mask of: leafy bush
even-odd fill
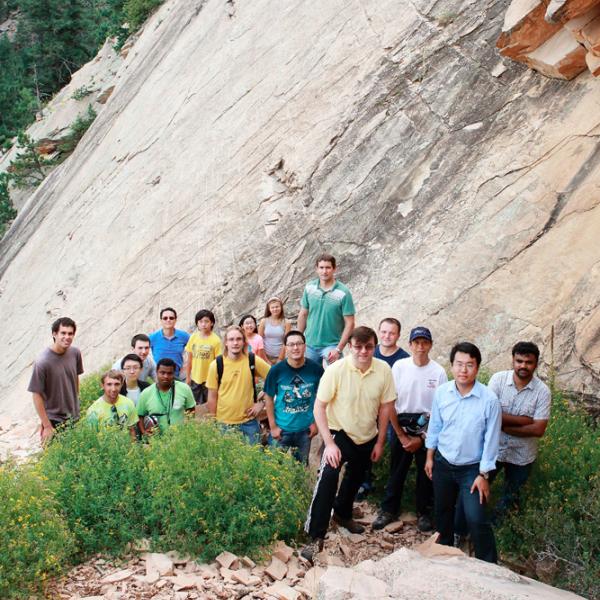
[[[101,374],[109,368],[107,366],[106,368],[86,376],[82,377],[80,384],[80,407],[81,413],[83,416],[91,404],[101,396],[104,394],[101,385]]]
[[[144,448],[131,442],[128,431],[109,429],[97,430],[82,422],[76,426],[65,431],[53,441],[41,458],[38,467],[41,472],[51,474],[51,489],[64,514],[70,530],[76,538],[78,554],[83,555],[101,551],[113,554],[123,550],[126,544],[144,536],[142,525],[143,504],[145,500],[144,479]]]
[[[0,173],[0,237],[2,236],[9,222],[16,217],[16,210],[15,210],[9,195],[9,177],[7,173]]]
[[[163,0],[126,0],[123,7],[124,14],[129,24],[130,30],[134,31],[142,25],[147,18],[156,8],[162,4]]]
[[[164,549],[173,549],[209,560],[225,549],[241,554],[256,555],[259,549],[278,539],[291,539],[299,533],[310,498],[306,470],[287,454],[249,445],[237,434],[223,433],[215,424],[190,422],[152,441],[146,481],[152,496],[149,507],[148,524],[158,537],[159,545]]]
[[[600,519],[600,438],[598,431],[582,412],[575,411],[558,395],[553,398],[553,413],[545,435],[540,441],[539,454],[530,479],[524,491],[522,509],[505,521],[498,532],[499,545],[503,554],[529,565],[532,571],[541,574],[542,570],[546,573],[545,579],[554,585],[569,589],[590,598],[600,598]]]
[[[79,114],[70,127],[69,133],[61,143],[59,147],[60,152],[67,155],[73,152],[73,151],[85,133],[89,128],[98,114],[90,104],[84,113]]]
[[[0,552],[0,598],[23,598],[40,591],[48,578],[60,573],[68,566],[74,547],[73,539],[54,499],[45,478],[24,467],[16,468],[11,465],[2,465],[0,469],[0,525],[2,544]]]

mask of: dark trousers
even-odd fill
[[[477,489],[473,495],[470,491],[473,482],[479,473],[479,464],[463,465],[452,465],[436,450],[434,461],[433,478],[436,529],[440,534],[438,543],[445,545],[452,546],[454,542],[454,523],[456,507],[458,499],[462,504],[468,530],[474,546],[476,558],[493,563],[497,562],[497,554],[495,540],[486,505],[481,503]]]
[[[500,498],[497,503],[493,512],[492,519],[492,523],[495,525],[499,524],[507,513],[511,510],[520,508],[520,490],[529,477],[533,463],[526,465],[517,465],[505,462],[496,462],[497,470],[490,472],[490,485],[494,480],[498,473],[504,469],[504,483]],[[455,533],[462,535],[466,535],[468,531],[462,503],[459,501],[456,508],[455,523]]]
[[[377,438],[363,444],[355,444],[344,431],[330,431],[341,453],[340,465],[336,468],[330,466],[323,458],[320,467],[313,494],[313,498],[309,509],[305,529],[312,539],[324,538],[329,524],[332,510],[343,519],[352,519],[352,510],[354,501],[367,469],[371,463],[371,454]],[[336,496],[341,467],[346,464],[345,474]]]
[[[390,453],[391,461],[389,478],[386,486],[385,495],[381,505],[381,510],[396,515],[400,512],[403,489],[407,474],[414,458],[417,470],[416,477],[416,510],[418,515],[431,515],[433,503],[433,486],[431,481],[425,473],[424,468],[427,450],[424,446],[414,453],[406,452],[395,433],[390,442]]]

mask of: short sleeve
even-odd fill
[[[215,359],[210,364],[208,370],[206,382],[206,388],[215,390],[218,389],[217,368],[217,364]]]
[[[493,374],[488,383],[488,388],[494,393],[497,398],[500,398],[501,384],[500,380],[501,376],[500,372]]]
[[[194,337],[192,334],[188,340],[185,346],[184,351],[192,353],[193,351],[193,343]]]
[[[384,384],[382,389],[382,393],[380,402],[383,404],[396,401],[397,395],[391,369],[386,363],[386,367],[384,371]]]
[[[146,390],[148,390],[151,388],[146,388],[140,395],[137,406],[137,413],[140,418],[148,414],[147,407],[146,408],[148,394]]]
[[[42,365],[41,365],[36,362],[33,367],[32,374],[28,388],[28,392],[37,393],[43,395],[45,394],[45,370]]]
[[[301,307],[308,310],[309,308],[308,296],[306,288],[305,287],[301,300]]]
[[[127,427],[131,427],[135,426],[138,421],[138,416],[136,408],[133,402],[131,400],[128,412],[128,416]]]
[[[545,385],[540,394],[536,403],[535,410],[533,417],[534,420],[547,420],[550,418],[551,406],[551,396],[550,389]]]
[[[264,386],[264,392],[272,398],[275,398],[276,393],[277,389],[277,376],[278,370],[274,365],[270,370],[266,378]]]
[[[335,369],[329,367],[324,373],[319,383],[317,394],[317,399],[323,403],[329,403],[335,398],[336,392],[336,376]]]
[[[214,355],[215,357],[222,354],[222,344],[220,339],[217,335],[213,345],[214,351]]]
[[[80,375],[84,373],[84,369],[83,364],[81,352],[77,349],[77,374]]]
[[[438,385],[442,385],[448,382],[448,377],[446,372],[442,367],[440,370],[440,374],[438,380]]]
[[[355,314],[355,308],[352,296],[349,290],[346,290],[342,303],[342,312],[343,316],[351,316]]]
[[[256,371],[261,378],[266,378],[270,370],[270,365],[265,362],[264,360],[257,356],[255,356],[255,361]]]
[[[185,409],[195,408],[196,404],[192,391],[189,385],[183,384],[182,386],[183,390],[182,390],[185,400]]]

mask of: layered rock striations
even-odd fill
[[[127,349],[131,334],[156,328],[160,306],[175,305],[180,311],[179,326],[191,327],[197,308],[214,307],[221,327],[245,312],[261,310],[268,295],[283,293],[292,316],[316,254],[327,249],[340,258],[339,278],[350,286],[356,298],[359,322],[375,324],[385,315],[399,316],[407,329],[422,322],[434,331],[434,354],[445,362],[450,344],[464,338],[482,346],[486,368],[507,368],[511,344],[520,339],[534,339],[543,349],[542,375],[554,362],[560,386],[596,397],[600,391],[599,245],[600,117],[597,82],[587,73],[568,83],[548,79],[498,55],[495,45],[507,7],[504,1],[366,0],[359,2],[301,0],[290,4],[272,1],[170,0],[155,14],[118,69],[114,89],[73,155],[55,171],[26,203],[0,247],[0,311],[7,326],[7,345],[0,361],[6,382],[0,395],[1,412],[31,417],[31,400],[25,391],[33,358],[50,341],[49,324],[57,315],[71,315],[79,324],[77,338],[87,370],[98,368]]]

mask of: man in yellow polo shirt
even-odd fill
[[[208,413],[216,416],[216,420],[227,427],[239,430],[252,445],[258,443],[260,438],[260,429],[257,418],[260,413],[264,408],[264,402],[255,400],[255,392],[253,376],[266,377],[270,368],[268,364],[259,357],[253,356],[254,367],[252,371],[250,358],[247,352],[248,345],[242,327],[233,326],[227,330],[225,338],[225,347],[222,357],[217,357],[209,366],[206,383],[208,390],[208,398],[207,405]],[[219,376],[218,362],[222,360],[222,366],[221,378]]]
[[[325,445],[319,472],[305,528],[312,541],[301,550],[301,556],[311,562],[315,554],[322,549],[332,510],[333,520],[353,533],[362,533],[365,529],[352,519],[352,507],[366,470],[372,461],[377,462],[383,454],[389,412],[393,409],[396,393],[391,370],[387,363],[373,357],[378,338],[371,328],[361,326],[353,330],[349,338],[351,354],[330,366],[322,377],[318,390],[314,410],[315,421]],[[336,497],[340,469],[347,462],[344,477]]]

